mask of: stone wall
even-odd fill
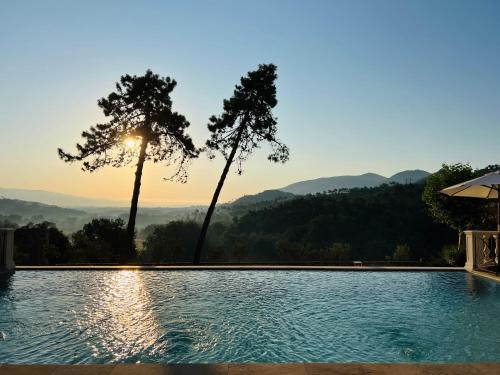
[[[0,229],[0,271],[13,271],[15,267],[13,256],[14,240],[14,229]]]

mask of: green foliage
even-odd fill
[[[165,225],[159,225],[154,227],[152,233],[147,237],[143,254],[141,254],[142,260],[146,262],[165,263],[188,262],[192,261],[193,252],[197,236],[200,230],[200,225],[194,222],[173,221]]]
[[[458,247],[455,245],[445,245],[442,250],[441,256],[446,262],[448,264],[452,266],[457,266],[461,267],[465,265],[466,257],[464,246]]]
[[[73,248],[72,258],[74,262],[95,263],[122,263],[129,262],[135,259],[135,254],[131,252],[128,245],[127,232],[125,226],[124,221],[120,219],[94,219],[89,223],[84,225],[83,229],[72,234]]]
[[[18,224],[15,222],[10,220],[2,215],[0,215],[0,228],[18,228]]]
[[[397,245],[392,257],[392,260],[397,261],[408,261],[412,259],[412,256],[410,248],[407,244],[403,244],[401,245]]]
[[[272,246],[271,251],[275,249],[277,255],[277,259],[281,261],[287,262],[294,261],[300,262],[307,258],[308,249],[303,244],[291,241],[285,238],[278,238],[276,241],[276,237],[270,236],[268,235],[267,237],[272,239]],[[258,235],[254,235],[255,238]],[[264,236],[258,236],[262,238]],[[268,253],[270,252],[268,249]]]
[[[249,241],[248,236],[244,235],[232,230],[232,227],[227,226],[224,231],[210,231],[209,237],[212,241],[208,242],[208,249],[207,253],[210,253],[210,242],[214,241],[219,244],[223,245],[225,252],[225,261],[230,262],[239,263],[243,261],[247,261],[247,258],[249,254],[248,249]],[[213,229],[214,224],[210,225]],[[208,260],[212,260],[209,257]]]
[[[480,176],[486,173],[491,167],[481,170],[474,169],[468,164],[457,163],[451,165],[443,164],[441,169],[437,172],[428,177],[422,196],[423,201],[425,202],[432,216],[439,222],[447,225],[459,232],[469,229],[483,228],[486,226],[491,226],[494,221],[494,216],[492,203],[486,200],[480,199],[457,197],[451,197],[439,192],[445,188]]]
[[[138,234],[138,238],[145,240],[147,238],[151,235],[159,224],[151,224],[147,226]]]
[[[319,194],[300,197],[266,208],[245,214],[235,222],[233,231],[245,235],[269,235],[303,245],[308,249],[308,259],[321,259],[317,249],[327,248],[335,243],[343,243],[352,245],[352,259],[369,260],[383,260],[387,254],[392,254],[397,245],[405,243],[409,245],[414,253],[415,258],[428,258],[439,253],[443,245],[452,241],[454,234],[446,225],[435,223],[421,199],[423,184],[410,184],[404,185],[396,184],[370,188],[352,189],[348,192],[335,192],[331,194]]]
[[[252,205],[263,204],[262,206],[268,205],[273,203],[290,199],[292,199],[296,196],[294,194],[285,192],[278,190],[267,190],[260,193],[253,195],[245,195],[227,205],[231,207],[240,206],[248,206]]]
[[[14,237],[15,245],[15,250],[14,255],[16,264],[23,265],[40,265],[65,263],[69,260],[70,244],[68,238],[58,229],[52,223],[46,222],[35,224],[30,223],[20,228],[16,229]]]
[[[420,184],[384,185],[379,187],[304,196],[274,204],[266,208],[251,210],[231,221],[213,223],[207,240],[204,262],[299,262],[303,263],[314,262],[326,263],[347,262],[354,260],[384,260],[387,254],[392,254],[396,248],[393,260],[411,260],[423,258],[426,263],[436,265],[464,263],[451,247],[442,248],[454,240],[455,232],[446,225],[434,222],[421,198],[424,186]],[[56,252],[44,245],[46,237],[40,234],[54,227],[48,224],[39,231],[26,232],[23,236],[16,235],[16,258],[19,264],[73,263],[122,262],[128,257],[123,220],[98,219],[86,225],[72,236],[73,245],[55,246]],[[177,221],[149,227],[144,232],[147,238],[144,250],[140,255],[140,261],[166,263],[191,262],[196,238],[200,229],[200,223]],[[50,245],[55,244],[55,237],[51,235]],[[21,246],[21,239],[26,242]],[[45,249],[40,254],[38,249]]]
[[[348,261],[352,260],[352,245],[345,243],[335,243],[326,249],[325,255],[325,261]]]

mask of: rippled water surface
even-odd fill
[[[301,271],[58,271],[19,271],[0,286],[0,363],[61,363],[172,362],[177,363],[218,362],[500,362],[500,284],[477,278],[466,273],[408,272],[323,272]]]

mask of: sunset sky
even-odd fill
[[[179,84],[173,94],[174,109],[184,114],[191,123],[188,132],[200,147],[209,135],[205,125],[210,115],[221,113],[223,99],[229,97],[240,77],[260,63],[275,63],[278,67],[278,105],[275,112],[279,122],[279,136],[291,149],[291,159],[286,165],[269,164],[266,157],[269,150],[265,145],[247,161],[242,177],[231,173],[224,187],[221,202],[272,188],[279,188],[300,180],[329,176],[373,172],[388,176],[405,169],[437,170],[443,162],[470,162],[475,168],[500,162],[500,2],[493,0],[469,1],[382,1],[233,1],[1,1],[0,6],[0,187],[39,189],[90,197],[129,201],[133,182],[133,166],[120,169],[109,167],[92,174],[82,172],[78,165],[67,165],[57,158],[57,147],[73,150],[82,130],[105,120],[97,105],[97,100],[114,90],[114,84],[122,74],[143,74],[149,68],[160,75],[175,78]],[[183,184],[162,181],[170,172],[161,165],[145,164],[140,202],[146,205],[187,205],[209,202],[223,166],[221,156],[211,162],[203,155],[190,166],[189,183]]]

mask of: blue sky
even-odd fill
[[[61,1],[1,1],[0,6],[0,121],[0,159],[2,163],[0,186],[43,189],[87,196],[128,200],[132,187],[133,169],[116,170],[110,167],[92,175],[82,173],[76,165],[66,165],[57,158],[56,149],[59,145],[69,149],[79,140],[80,132],[103,118],[96,104],[97,99],[113,90],[115,81],[124,73],[141,74],[149,68],[162,75],[169,75],[179,82],[173,96],[175,109],[184,114],[192,124],[189,132],[200,146],[207,137],[206,123],[209,115],[221,112],[222,99],[230,96],[240,77],[263,61],[278,64],[278,116],[280,137],[291,148],[291,161],[284,165],[271,165],[266,161],[267,150],[265,146],[248,160],[243,176],[232,174],[224,187],[222,200],[230,200],[241,195],[284,186],[295,181],[325,176],[371,172],[390,175],[401,170],[418,168],[434,171],[444,162],[468,162],[477,167],[500,162],[499,134],[500,116],[500,1],[390,1],[386,0],[362,1],[88,1]],[[210,161],[203,156],[191,166],[190,181],[184,185],[161,181],[170,172],[161,166],[146,165],[141,198],[144,204],[178,204],[207,203],[223,166],[222,160]]]

